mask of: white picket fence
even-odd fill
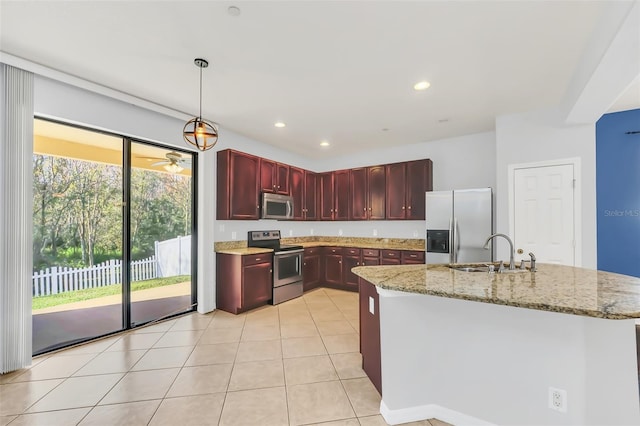
[[[90,288],[100,287],[122,283],[122,261],[113,259],[88,268],[51,267],[33,274],[33,296],[36,297]],[[148,258],[131,262],[131,282],[152,279],[158,277],[158,270],[156,257],[152,256]]]

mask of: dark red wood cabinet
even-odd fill
[[[304,220],[305,189],[305,171],[302,169],[290,167],[290,182],[289,186],[291,195],[293,199],[293,216],[294,220]]]
[[[359,277],[352,272],[351,271],[352,268],[362,265],[361,253],[361,249],[357,248],[343,248],[343,284],[346,290],[354,291],[358,291]]]
[[[375,286],[367,281],[360,279],[359,283],[360,351],[362,355],[362,367],[369,378],[380,394],[382,394],[381,362],[380,329],[379,298]]]
[[[401,264],[425,264],[425,251],[415,251],[403,250],[401,253]]]
[[[323,251],[324,253],[324,285],[335,288],[342,288],[343,278],[343,262],[342,249],[339,247],[325,247]]]
[[[349,170],[338,170],[340,171],[328,172],[319,174],[320,202],[320,220],[349,220]]]
[[[321,283],[321,255],[320,257],[321,248],[317,247],[312,248],[306,248],[304,252],[303,271],[303,290],[306,291],[319,287]]]
[[[271,192],[285,195],[289,195],[289,180],[290,166],[266,159],[261,158],[260,165],[260,190],[264,192]]]
[[[385,208],[386,202],[386,186],[385,188],[386,177],[385,166],[375,166],[355,169],[350,170],[350,183],[349,187],[350,201],[349,205],[350,217],[351,220],[383,220],[386,216]]]
[[[272,253],[242,256],[230,254],[216,253],[216,300],[217,308],[229,312],[236,314],[249,310],[268,303],[272,298]]]
[[[304,199],[303,210],[304,220],[318,220],[318,176],[315,172],[305,171],[304,180],[304,194],[303,201]]]
[[[381,265],[397,265],[401,264],[401,250],[396,250],[383,249],[381,252]]]
[[[217,199],[216,216],[217,220],[254,220],[259,218],[259,198],[260,194],[259,183],[260,158],[252,155],[232,150],[225,150],[217,152]]]
[[[425,220],[425,192],[432,190],[432,162],[428,159],[390,164],[386,165],[386,219],[393,220]]]

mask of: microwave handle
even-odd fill
[[[292,217],[292,202],[288,200],[286,203],[287,209],[286,217]]]

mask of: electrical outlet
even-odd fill
[[[236,240],[237,238],[237,233],[236,231],[232,231],[231,234],[231,236],[232,240]]]
[[[567,412],[567,394],[566,390],[559,389],[551,387],[549,387],[549,399],[548,403],[550,409],[561,412]]]
[[[310,230],[310,235],[313,236],[314,234],[314,230],[312,227]]]
[[[377,236],[378,234],[378,233],[377,229],[373,229],[373,236]]]
[[[292,237],[293,235],[293,230],[289,230],[289,236]]]
[[[224,224],[220,224],[219,227],[219,232],[224,232],[225,230],[225,226]]]
[[[338,230],[338,235],[341,236],[343,235],[343,230],[341,229]]]
[[[418,238],[420,234],[419,233],[417,230],[414,230],[413,233],[413,238]]]

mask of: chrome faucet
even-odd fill
[[[534,254],[535,253],[530,252],[529,254],[530,258],[530,270],[533,272],[537,271],[536,270],[536,258]]]
[[[501,237],[505,238],[508,242],[510,246],[510,255],[509,270],[515,270],[514,253],[514,248],[512,240],[506,235],[501,233],[497,233],[488,237],[485,243],[484,248],[484,249],[488,249],[489,247],[489,243],[493,238],[497,237]]]

